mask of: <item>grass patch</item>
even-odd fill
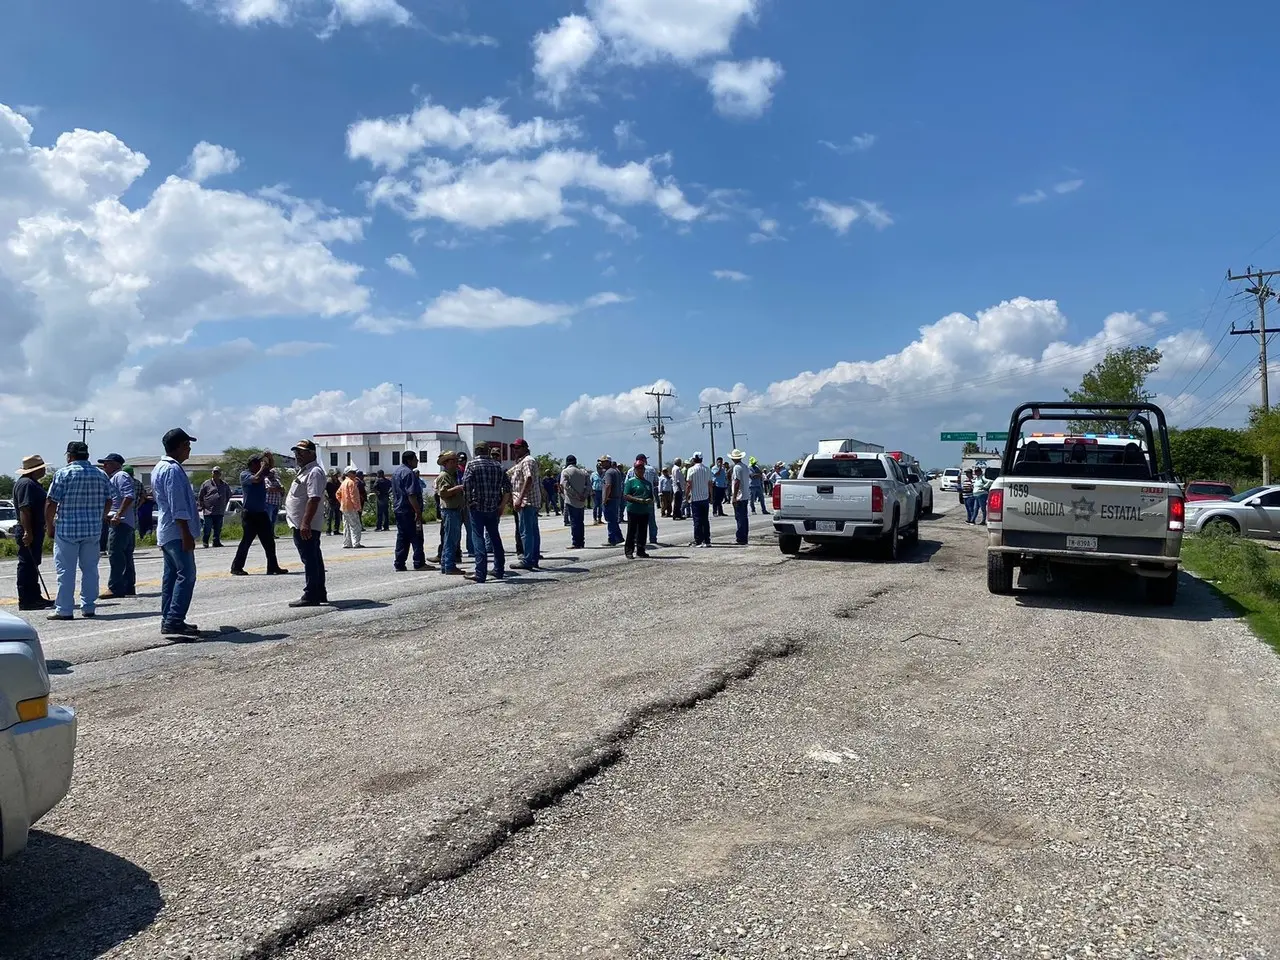
[[[1245,618],[1254,631],[1276,651],[1280,653],[1280,553],[1267,549],[1257,542],[1234,535],[1214,532],[1183,539],[1182,558],[1185,565],[1216,588],[1235,612]]]

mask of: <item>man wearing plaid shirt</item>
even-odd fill
[[[512,566],[516,569],[537,570],[540,559],[540,537],[539,516],[542,498],[542,492],[537,463],[524,439],[518,439],[512,445],[513,454],[519,459],[512,472],[512,485],[513,506],[524,549],[524,556],[521,563]]]
[[[473,543],[475,554],[475,580],[479,583],[486,582],[488,570],[488,554],[492,551],[494,558],[494,578],[501,580],[505,575],[505,554],[499,530],[499,519],[503,508],[511,493],[511,483],[501,464],[490,458],[488,445],[482,444],[476,446],[475,457],[468,463],[463,479],[464,493],[468,505],[473,534]]]
[[[99,542],[102,528],[112,501],[111,485],[105,473],[89,462],[88,445],[82,441],[71,441],[67,447],[67,465],[55,473],[46,502],[46,528],[54,537],[54,558],[57,581],[57,593],[54,610],[47,618],[51,620],[71,620],[74,603],[76,566],[81,572],[81,613],[84,618],[96,617],[96,602],[99,596]]]

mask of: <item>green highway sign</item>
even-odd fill
[[[977,432],[943,432],[940,439],[944,442],[977,442],[979,436]]]
[[[984,436],[987,442],[1007,442],[1009,438],[1009,434],[1008,431],[999,431],[995,432],[986,432]]]

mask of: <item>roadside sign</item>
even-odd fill
[[[986,432],[984,436],[987,442],[1007,442],[1009,438],[1009,431],[997,431],[995,432]]]
[[[944,442],[977,442],[979,436],[977,432],[943,432],[940,439]]]

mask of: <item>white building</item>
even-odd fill
[[[418,454],[420,475],[434,477],[438,471],[436,460],[440,453],[448,450],[464,452],[471,458],[478,443],[500,444],[501,460],[506,468],[514,463],[510,451],[511,445],[523,436],[524,427],[523,420],[495,417],[486,423],[458,423],[453,431],[434,430],[388,431],[383,432],[318,434],[314,436],[321,466],[326,470],[335,469],[342,471],[350,465],[371,475],[381,468],[388,474],[399,465],[402,453],[410,449]]]

